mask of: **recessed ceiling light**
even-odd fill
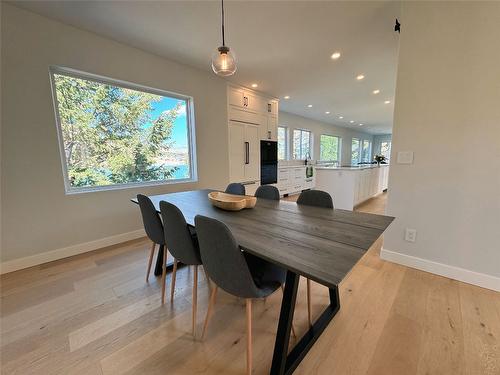
[[[390,100],[387,100],[383,103],[388,104],[392,103],[391,102]]]
[[[339,58],[341,55],[341,53],[339,52],[335,52],[331,55],[331,59],[335,60]]]
[[[362,74],[359,74],[356,78],[358,80],[362,80],[366,77]]]
[[[288,96],[284,96],[284,99],[288,100],[289,98],[290,100],[290,96],[286,95]]]
[[[351,120],[348,122],[353,123],[354,123],[354,120]]]
[[[339,119],[343,119],[344,117],[343,116],[339,116]]]
[[[254,83],[252,84],[251,85],[252,88],[257,88],[258,86],[258,84]]]
[[[325,114],[330,114],[330,111],[326,111]]]
[[[311,108],[312,106],[312,104],[307,105],[308,108]]]
[[[365,124],[360,123],[359,126],[363,126]]]
[[[380,93],[380,90],[378,89],[374,90],[373,89],[373,94],[375,94],[375,95]]]

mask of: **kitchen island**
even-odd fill
[[[317,165],[315,168],[316,189],[328,192],[333,198],[335,208],[351,210],[357,205],[386,190],[388,185],[389,164],[381,164],[380,166],[374,165],[349,166],[343,167],[324,165]]]

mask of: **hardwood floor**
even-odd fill
[[[193,272],[191,267],[178,268],[174,302],[161,305],[160,280],[151,275],[149,285],[145,280],[150,244],[145,240],[138,240],[86,254],[1,276],[1,374],[244,374],[246,366],[245,303],[220,291],[205,339],[200,339],[204,316],[208,303],[208,289],[203,272],[199,272],[197,338],[193,339],[191,332],[191,308]],[[474,374],[500,375],[500,294],[473,286],[379,260],[380,239],[366,254],[340,286],[341,310],[296,371],[296,374],[347,374],[380,375]],[[269,372],[281,297],[279,291],[265,300],[253,302],[253,374],[265,374]],[[299,337],[307,329],[306,286],[301,280],[294,326]],[[312,282],[313,317],[320,313],[328,298],[327,288]],[[386,194],[369,201],[357,208],[362,211],[384,213]],[[170,273],[166,279],[170,288]]]

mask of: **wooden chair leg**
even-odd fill
[[[198,265],[194,265],[193,289],[192,294],[193,303],[192,310],[192,334],[194,338],[195,336],[196,321],[197,309],[197,294],[198,274]]]
[[[311,314],[312,316],[311,309],[311,286],[310,279],[307,279],[307,300],[308,316],[308,320],[309,326],[312,326],[312,321]]]
[[[253,362],[252,347],[252,300],[250,299],[246,299],[246,304],[247,338],[247,375],[251,375],[252,371],[252,360]]]
[[[292,334],[294,337],[294,338],[298,337],[296,335],[295,329],[292,321],[292,325],[291,328]],[[282,294],[284,294],[284,287],[282,284],[281,287]]]
[[[207,272],[206,271],[205,267],[203,267],[203,268],[205,275],[206,281],[210,292],[212,291],[212,287],[210,279]]]
[[[212,311],[215,304],[216,296],[218,287],[215,284],[214,286],[211,293],[208,307],[206,315],[204,324],[201,338],[204,339],[208,325],[210,317],[211,317]]]
[[[166,303],[165,302],[165,298],[166,282],[166,265],[168,250],[165,246],[164,248],[163,253],[163,258],[162,277],[162,304]]]
[[[152,246],[150,253],[148,264],[146,279],[146,282],[149,282],[149,277],[151,268],[154,255],[155,247],[156,245],[153,241]]]
[[[173,268],[171,282],[171,294],[170,298],[171,302],[173,302],[175,290],[176,276],[177,269],[178,263],[176,259],[174,258]]]

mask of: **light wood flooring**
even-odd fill
[[[153,276],[148,284],[144,281],[150,244],[145,240],[138,240],[86,254],[1,276],[1,374],[245,374],[245,303],[220,291],[205,341],[199,340],[208,298],[208,291],[203,272],[199,272],[197,340],[191,336],[191,290],[193,271],[186,267],[179,269],[174,302],[161,306],[159,280]],[[367,253],[340,286],[341,310],[296,371],[296,374],[430,375],[435,374],[500,375],[500,294],[473,286],[380,260],[378,255],[381,245],[380,239]],[[256,301],[253,305],[254,374],[267,374],[270,366],[281,297],[278,291],[265,301]],[[307,328],[305,282],[301,282],[294,324],[299,337]],[[313,314],[319,314],[327,302],[327,288],[312,283]],[[383,213],[386,199],[385,194],[363,204],[358,210]]]

